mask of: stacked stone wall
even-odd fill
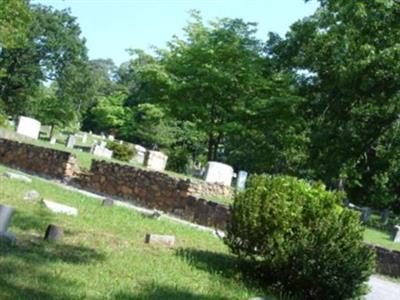
[[[0,138],[0,163],[12,167],[20,169],[27,172],[36,174],[47,177],[61,179],[69,178],[73,176],[77,169],[75,157],[71,153],[37,146],[7,139]]]

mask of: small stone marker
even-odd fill
[[[55,143],[56,145],[57,139],[55,137],[51,137],[50,142],[50,144],[54,145]]]
[[[66,147],[69,148],[74,148],[76,141],[76,137],[73,135],[69,135],[66,142]]]
[[[400,225],[396,225],[395,227],[394,225],[393,241],[395,243],[400,243]]]
[[[23,199],[28,201],[32,201],[39,200],[41,196],[40,193],[34,190],[29,190],[31,191],[26,192]]]
[[[115,137],[112,135],[108,135],[108,140],[113,141],[115,140]]]
[[[64,233],[63,228],[60,227],[52,224],[50,224],[47,228],[45,233],[44,240],[46,240],[50,242],[57,242],[62,240],[64,236]]]
[[[166,235],[147,234],[146,234],[145,241],[145,243],[152,244],[161,244],[170,247],[174,246],[175,242],[175,238],[174,236]]]
[[[364,222],[364,224],[368,222],[370,218],[371,214],[371,209],[368,207],[364,207],[362,208],[361,209],[361,220],[363,224]]]
[[[87,137],[88,137],[87,133],[84,133],[82,136],[82,143],[87,143]]]
[[[6,205],[0,204],[0,233],[4,233],[8,231],[7,230],[11,222],[12,217],[15,211],[15,208],[11,207]]]
[[[77,216],[78,215],[78,211],[76,208],[61,204],[48,200],[42,200],[42,201],[46,207],[50,210],[55,213],[61,213],[73,216]]]
[[[387,225],[389,220],[390,215],[390,211],[387,209],[386,209],[382,212],[381,217],[381,222],[383,225]]]
[[[19,174],[11,172],[5,172],[3,175],[8,178],[15,180],[17,180],[29,183],[33,181],[28,177],[24,175]]]
[[[103,198],[102,205],[103,206],[104,206],[108,207],[113,206],[114,202],[114,200],[109,198],[105,198],[104,200]]]
[[[238,173],[237,179],[236,186],[238,190],[244,190],[248,174],[246,171],[240,170]]]
[[[135,145],[134,147],[136,151],[135,155],[134,156],[131,160],[132,161],[140,164],[144,164],[146,152],[147,151],[146,148],[143,147],[139,145]]]

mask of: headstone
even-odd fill
[[[161,152],[157,151],[148,150],[146,153],[144,162],[144,166],[148,167],[150,169],[157,171],[164,171],[167,163],[168,156],[167,156]]]
[[[22,181],[28,183],[32,182],[32,180],[28,177],[24,175],[21,175],[16,173],[10,172],[6,172],[5,171],[4,176],[11,179],[16,180]]]
[[[66,142],[66,147],[69,148],[74,148],[76,141],[76,137],[73,135],[69,135]]]
[[[12,217],[15,211],[16,210],[12,207],[0,204],[0,233],[4,233],[8,231],[7,230],[11,222]]]
[[[123,140],[120,140],[119,143],[121,146],[123,144]]]
[[[368,207],[364,207],[362,208],[361,209],[361,222],[364,224],[368,222],[370,218],[371,214],[371,209]]]
[[[161,244],[170,247],[174,245],[175,243],[175,238],[174,236],[166,235],[147,234],[146,234],[145,241],[145,243],[152,244]]]
[[[94,156],[104,157],[110,159],[112,158],[113,151],[99,145],[95,145],[92,152]]]
[[[134,157],[130,160],[133,162],[135,162],[139,164],[144,164],[146,152],[146,148],[143,147],[139,145],[135,145],[134,147],[135,149],[135,153]]]
[[[46,240],[50,242],[58,242],[62,240],[64,236],[64,233],[63,228],[60,227],[52,224],[50,224],[47,228],[45,233],[44,240]]]
[[[105,148],[107,144],[107,142],[105,141],[101,141],[99,145],[100,147]]]
[[[101,138],[103,141],[106,137],[104,133],[102,131],[101,133]]]
[[[109,198],[105,198],[104,200],[103,198],[102,205],[103,206],[113,206],[114,202],[114,200]]]
[[[390,213],[391,212],[387,209],[386,209],[382,212],[381,217],[381,222],[383,225],[387,225],[389,221]]]
[[[61,213],[73,216],[77,216],[78,215],[78,211],[76,208],[65,205],[48,200],[43,200],[44,205],[50,210],[55,213]]]
[[[246,171],[241,170],[241,171],[238,172],[237,180],[236,182],[236,186],[238,190],[244,190],[248,174]]]
[[[395,243],[400,243],[400,226],[398,225],[396,225],[395,227],[394,225],[393,241]]]
[[[108,140],[113,141],[115,140],[115,137],[112,135],[108,135]]]
[[[205,181],[212,183],[218,183],[222,184],[226,186],[230,186],[232,181],[233,173],[233,168],[230,166],[226,164],[218,162],[212,161],[211,161],[207,163],[205,172],[204,177]]]
[[[20,116],[18,122],[17,133],[34,139],[38,139],[40,132],[41,127],[41,123],[37,120],[28,117]]]
[[[34,190],[29,190],[31,191],[26,192],[23,199],[28,201],[32,201],[39,200],[41,196],[40,193]]]
[[[52,145],[56,144],[56,140],[57,141],[55,137],[51,137],[50,142],[50,144],[54,144]]]
[[[84,134],[83,132],[82,139],[82,143],[87,143],[87,138],[88,136],[86,132]]]

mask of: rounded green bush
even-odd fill
[[[125,144],[121,144],[114,142],[111,141],[107,143],[107,148],[113,151],[113,158],[123,161],[129,161],[135,154],[135,150],[134,148],[130,146]]]
[[[258,175],[251,178],[248,189],[235,196],[232,212],[232,218],[228,226],[225,241],[235,255],[251,261],[253,267],[252,274],[266,286],[276,286],[302,299],[348,299],[362,295],[365,291],[365,284],[374,268],[374,254],[363,242],[363,230],[357,214],[340,206],[343,194],[327,191],[323,185],[317,183],[312,185],[302,180],[287,176],[276,176]]]

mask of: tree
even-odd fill
[[[209,28],[204,25],[199,15],[194,12],[193,21],[184,29],[187,36],[185,40],[177,38],[169,43],[169,51],[164,53],[162,61],[166,71],[170,76],[171,93],[168,104],[176,119],[194,122],[199,130],[207,133],[207,152],[209,160],[216,160],[227,136],[237,133],[238,127],[238,117],[242,111],[246,109],[247,104],[262,95],[265,81],[262,75],[263,69],[263,61],[261,44],[254,36],[256,29],[254,23],[246,23],[239,19],[222,19],[211,23]]]
[[[320,0],[321,8],[313,15],[294,24],[284,40],[272,35],[268,48],[269,54],[276,59],[279,65],[298,74],[303,94],[308,100],[303,110],[305,117],[311,120],[311,141],[309,165],[313,168],[315,177],[323,179],[326,183],[331,184],[340,178],[344,179],[346,189],[352,201],[381,207],[391,203],[395,203],[400,186],[395,182],[399,176],[398,159],[398,144],[396,135],[400,112],[400,59],[400,48],[398,42],[400,38],[400,5],[397,1],[385,0],[359,1],[331,0]]]
[[[0,80],[0,98],[4,100],[6,112],[14,116],[27,113],[28,103],[38,91],[42,82],[51,81],[57,82],[58,89],[57,94],[65,101],[71,101],[76,104],[75,108],[79,110],[79,101],[85,98],[89,86],[85,72],[87,59],[85,42],[80,36],[81,32],[75,18],[70,15],[66,10],[60,11],[44,6],[30,5],[31,20],[29,24],[26,43],[18,45],[18,47],[4,47],[0,54],[0,68],[5,69],[5,74]],[[78,96],[75,91],[79,92]]]

